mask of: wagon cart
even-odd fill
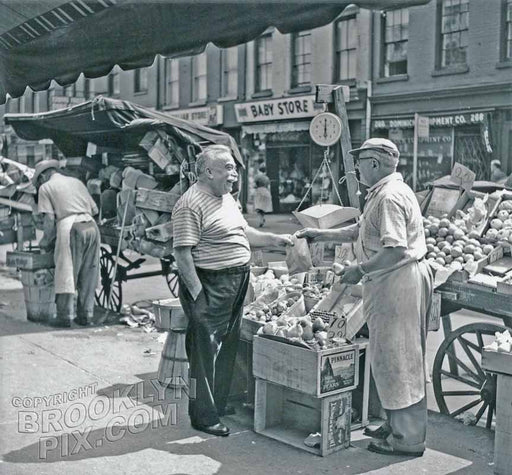
[[[489,283],[495,278],[499,281],[497,273],[486,273],[481,281],[470,277],[461,271],[445,281],[436,291],[441,297],[441,321],[444,334],[444,338],[435,356],[432,377],[434,393],[440,412],[455,417],[467,415],[466,423],[484,425],[488,428],[492,427],[496,411],[496,375],[484,370],[481,365],[482,348],[494,341],[494,334],[512,328],[512,292],[508,292],[508,286],[501,283]],[[464,325],[452,330],[450,314],[463,309],[481,313],[493,318]],[[471,192],[491,193],[504,188],[493,183],[485,182],[475,182]],[[505,274],[512,269],[512,261],[505,258],[496,262],[505,262],[502,270],[496,264],[496,272]],[[440,180],[437,184],[456,191],[456,187],[447,184],[446,180]],[[439,193],[443,200],[449,201],[449,192],[445,190]],[[505,244],[505,252],[510,253],[510,247]],[[429,213],[424,205],[424,215]],[[482,272],[489,268],[482,266]],[[506,262],[511,262],[508,270]],[[430,195],[434,193],[435,186]]]
[[[40,114],[5,114],[5,122],[13,127],[18,136],[26,140],[52,139],[66,158],[62,163],[63,171],[84,180],[100,208],[101,253],[100,258],[100,288],[96,295],[97,305],[118,311],[122,308],[122,284],[130,280],[161,275],[165,277],[171,294],[177,296],[178,282],[175,262],[172,252],[172,225],[170,221],[172,209],[178,198],[195,181],[194,170],[195,156],[205,145],[222,144],[230,147],[239,166],[243,168],[243,161],[235,141],[228,134],[127,102],[98,96],[93,100],[68,108]],[[147,255],[160,260],[160,270],[138,271],[147,261]]]

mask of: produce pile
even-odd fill
[[[484,235],[488,242],[493,243],[501,243],[512,244],[512,200],[504,200],[498,205],[498,209],[496,213],[492,218],[490,222],[490,227]]]
[[[495,341],[489,345],[485,347],[485,349],[493,351],[508,353],[512,353],[512,336],[509,330],[505,330],[504,332],[495,332]]]

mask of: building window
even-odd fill
[[[291,83],[292,87],[297,87],[309,85],[311,82],[311,31],[304,31],[292,35],[292,81]]]
[[[83,93],[84,99],[89,100],[92,94],[91,87],[91,80],[87,78],[84,78],[83,87]]]
[[[234,98],[238,97],[238,47],[234,47],[221,50],[221,97],[230,97]]]
[[[256,66],[255,70],[256,78],[255,91],[259,92],[273,89],[272,88],[272,34],[267,34],[256,40],[255,62]]]
[[[407,57],[408,35],[409,13],[407,8],[388,11],[382,13],[383,23],[383,38],[384,52],[383,50],[384,64],[383,73],[384,77],[407,74]]]
[[[356,18],[339,19],[335,24],[336,48],[336,75],[335,80],[338,81],[342,80],[355,79],[357,75],[357,47],[358,39]]]
[[[112,70],[108,76],[108,95],[111,96],[119,96],[120,94],[120,78],[119,71],[116,65]]]
[[[165,86],[164,99],[164,105],[169,106],[179,106],[179,60],[175,59],[167,58],[166,57],[164,65]]]
[[[148,72],[147,68],[139,68],[134,71],[134,93],[146,93],[148,90]]]
[[[192,102],[198,102],[207,100],[207,61],[206,52],[202,53],[192,57]]]
[[[63,87],[63,95],[66,97],[76,97],[76,83],[73,83],[73,84],[66,86]]]
[[[502,48],[502,52],[501,56],[504,61],[512,61],[512,0],[503,0],[503,19]]]
[[[469,0],[443,0],[441,11],[441,59],[440,64],[441,68],[458,65],[466,65],[467,55],[469,20]]]

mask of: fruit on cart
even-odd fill
[[[325,324],[321,317],[317,317],[313,323],[312,327],[313,331],[314,332],[323,331],[325,328]]]
[[[498,230],[502,229],[503,227],[503,222],[502,220],[498,218],[495,218],[491,220],[490,224],[491,228]]]
[[[334,261],[331,268],[335,275],[339,276],[344,272],[345,266],[339,263],[335,262]]]

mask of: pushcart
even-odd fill
[[[158,182],[161,192],[167,192],[173,187],[178,187],[182,194],[195,179],[193,173],[196,154],[205,146],[212,144],[223,144],[230,148],[239,167],[243,167],[242,157],[234,139],[225,133],[184,120],[125,101],[98,96],[92,100],[69,108],[38,114],[5,114],[5,122],[13,127],[18,136],[26,140],[52,139],[66,158],[65,170],[84,180],[94,176],[96,188],[104,187],[106,181],[100,173],[110,166],[122,171],[129,167]],[[140,245],[142,236],[134,237],[122,219],[101,220],[100,227],[101,238],[100,275],[100,288],[96,295],[97,305],[117,311],[121,309],[123,298],[122,288],[124,283],[130,280],[161,275],[166,279],[171,294],[177,297],[178,281],[175,262],[172,252],[172,237],[166,242],[158,243],[156,254],[147,251]],[[159,259],[161,268],[157,271],[140,270],[147,261],[148,255]],[[163,210],[170,221],[171,208]],[[117,189],[126,188],[118,183]],[[139,257],[131,257],[134,252]],[[134,189],[139,187],[132,183]]]

